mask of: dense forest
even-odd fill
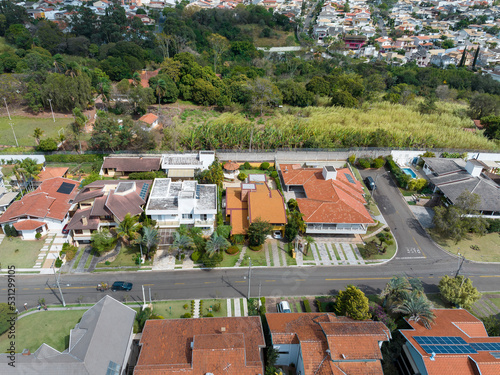
[[[239,5],[233,10],[188,8],[184,2],[174,7],[148,13],[156,22],[156,26],[145,26],[137,16],[129,20],[121,6],[109,7],[104,16],[98,16],[87,7],[67,9],[73,12],[69,25],[70,32],[63,33],[57,24],[46,20],[30,19],[25,10],[9,1],[1,0],[0,5],[0,34],[4,39],[0,46],[0,94],[11,106],[25,106],[34,114],[49,108],[49,98],[55,111],[71,113],[76,108],[85,111],[101,99],[107,110],[117,115],[142,116],[155,103],[173,103],[180,100],[204,106],[212,106],[220,111],[240,112],[242,117],[273,116],[282,106],[303,108],[312,106],[352,108],[352,116],[372,105],[380,108],[380,101],[395,106],[407,106],[413,110],[405,113],[410,116],[441,116],[440,103],[462,103],[451,113],[460,127],[472,127],[472,119],[483,119],[492,126],[484,134],[492,140],[499,139],[500,84],[487,75],[463,68],[438,69],[434,67],[420,68],[413,64],[401,66],[389,65],[381,61],[366,62],[352,59],[339,53],[327,54],[320,49],[300,53],[270,54],[256,48],[255,33],[246,32],[251,28],[258,31],[258,38],[271,38],[289,34],[288,41],[298,45],[295,33],[297,26],[285,16],[255,5]],[[269,137],[269,143],[261,148],[286,147],[325,147],[370,146],[439,147],[454,146],[443,142],[436,133],[410,137],[404,133],[383,138],[375,125],[371,124],[358,132],[348,131],[343,135],[330,129],[312,135],[305,131],[296,142],[288,142],[291,138],[285,135],[277,138]],[[159,70],[159,74],[149,80],[149,88],[140,84],[140,70]],[[470,147],[496,148],[495,144],[471,138]],[[215,148],[220,142],[198,141],[196,147]],[[240,139],[225,147],[246,148],[248,142]],[[135,147],[163,147],[148,139]],[[272,133],[275,125],[261,126],[259,131]],[[195,127],[191,136],[201,137],[204,129]],[[289,128],[294,133],[301,132],[304,124]],[[384,131],[391,133],[385,122],[392,119],[383,115]],[[465,140],[456,147],[468,148]],[[446,120],[433,120],[446,127]],[[103,122],[113,121],[110,113]],[[330,109],[332,115],[341,109]],[[473,138],[483,137],[478,132]],[[102,147],[103,141],[93,146]],[[173,131],[165,129],[167,136]]]

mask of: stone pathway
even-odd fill
[[[243,246],[238,259],[235,265],[235,267],[240,267],[241,264],[243,260],[246,253],[246,249],[248,249],[244,246]]]
[[[152,269],[153,271],[164,270],[173,270],[175,267],[175,257],[169,254],[167,250],[158,250],[154,259],[154,263]]]
[[[319,253],[323,265],[331,265],[330,257],[324,243],[317,243],[319,244],[315,244]]]
[[[87,246],[83,249],[84,253],[83,253],[77,266],[75,271],[76,273],[80,273],[85,272],[85,265],[90,255],[91,248],[90,244],[89,246]]]
[[[269,252],[270,251],[269,246],[269,244],[265,244],[265,249],[266,265],[269,267],[271,267],[271,260]],[[271,250],[272,252],[272,248],[271,246]]]
[[[332,246],[334,245],[330,243],[326,243],[325,246],[330,255],[331,259],[331,263],[334,265],[338,265],[339,263],[336,256],[334,248]]]
[[[230,317],[232,316],[232,299],[228,299],[226,300],[227,302],[227,316]]]
[[[296,252],[296,258],[297,266],[303,266],[304,262],[303,261],[303,255],[302,251],[298,250]]]
[[[278,242],[280,243],[277,243],[278,250],[281,258],[281,265],[283,266],[287,266],[287,264],[286,251],[284,247],[286,245],[282,242]]]
[[[341,244],[349,264],[358,264],[356,257],[349,244],[345,244],[343,243]]]
[[[317,249],[316,244],[311,244],[310,249],[311,253],[312,252],[314,259],[314,263],[317,265],[321,265],[321,263]]]
[[[243,316],[248,316],[248,304],[246,299],[243,299]]]
[[[237,317],[241,317],[241,305],[240,300],[239,298],[235,298],[233,299],[234,303],[234,316]]]
[[[357,246],[355,245],[351,245],[356,256],[358,258],[358,262],[363,265],[367,263],[365,261],[362,257]]]
[[[341,245],[342,244],[336,243],[335,244],[338,256],[339,254],[340,260],[339,264],[340,263],[344,265],[347,264],[346,259],[343,252]]]
[[[194,300],[194,311],[193,318],[199,318],[200,316],[200,300],[198,299],[196,300]]]

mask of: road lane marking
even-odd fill
[[[244,283],[247,281],[243,280],[238,280],[240,281],[234,281],[237,283]]]
[[[145,286],[153,286],[156,284],[142,284]]]
[[[427,278],[434,278],[434,276],[430,276]]]
[[[265,280],[265,282],[274,282],[277,280]]]
[[[393,259],[407,259],[405,260],[412,259],[426,259],[426,256],[411,257],[411,256],[409,257],[396,257]]]
[[[500,275],[480,275],[479,277],[487,278],[490,277],[496,277],[494,278],[500,277]]]
[[[216,282],[203,282],[206,284],[211,284]]]
[[[34,288],[34,290],[40,290],[40,288]]]
[[[305,281],[305,279],[297,279],[294,281]]]
[[[173,285],[184,285],[184,283],[176,283]]]
[[[389,280],[392,278],[390,277],[382,277],[378,278],[343,278],[329,279],[325,279],[325,281],[347,281],[366,280]]]
[[[21,290],[29,290],[29,288],[24,288]]]

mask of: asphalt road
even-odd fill
[[[383,265],[359,266],[336,266],[276,268],[253,268],[251,279],[251,296],[272,296],[319,295],[334,294],[350,283],[357,286],[367,293],[379,293],[393,275],[406,275],[420,278],[427,292],[438,292],[437,284],[442,276],[455,274],[462,260],[443,251],[430,240],[396,190],[395,184],[383,170],[362,172],[363,177],[370,175],[375,179],[378,187],[375,191],[374,197],[393,232],[398,244],[398,250],[395,259]],[[144,285],[147,299],[151,288],[152,299],[236,298],[248,296],[248,268],[231,269],[143,272],[69,274],[61,276],[61,286],[66,303],[75,303],[81,298],[84,303],[95,303],[106,293],[116,296],[117,299],[142,300],[142,285]],[[25,302],[30,306],[35,306],[39,298],[45,298],[46,303],[53,304],[61,303],[54,276],[42,275],[16,275],[16,304],[21,307]],[[465,261],[462,267],[460,273],[472,278],[475,286],[481,291],[500,291],[500,266],[493,264],[479,264]],[[96,287],[99,282],[111,283],[118,280],[128,281],[135,284],[132,292],[97,292]],[[7,301],[7,277],[3,276],[0,280],[0,301]]]

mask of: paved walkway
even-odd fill
[[[200,300],[198,299],[196,300],[194,300],[194,311],[193,318],[199,318],[200,316]]]
[[[243,260],[246,253],[246,246],[243,246],[238,259],[235,265],[235,267],[240,267],[241,264]]]
[[[273,263],[274,267],[279,267],[281,266],[280,261],[280,255],[278,247],[276,241],[273,241],[271,245],[272,245],[272,251]],[[286,261],[285,264],[283,265],[286,265]]]
[[[241,317],[241,305],[240,298],[235,298],[233,299],[234,303],[234,316],[237,317]]]
[[[167,250],[162,249],[157,251],[155,256],[153,265],[152,269],[153,271],[164,270],[173,270],[175,267],[175,257],[169,254]]]
[[[434,212],[431,208],[420,206],[412,205],[414,206],[408,206],[417,219],[424,228],[431,228],[434,226],[433,223]]]

